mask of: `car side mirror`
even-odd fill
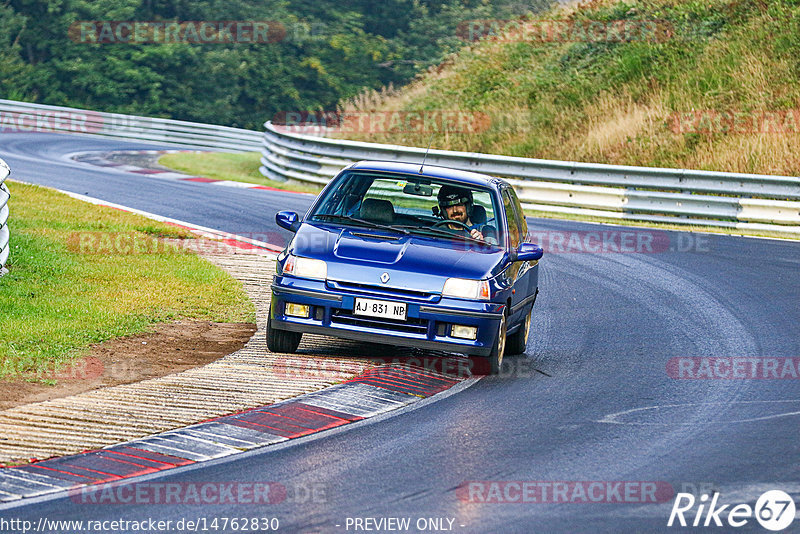
[[[294,233],[299,229],[301,222],[299,221],[299,217],[297,213],[292,211],[281,211],[276,214],[275,219],[277,224],[281,227]]]
[[[543,255],[543,251],[542,247],[536,244],[530,243],[522,243],[517,251],[516,257],[516,261],[530,261],[539,260]]]

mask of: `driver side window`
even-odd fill
[[[508,229],[510,245],[512,249],[518,249],[520,242],[519,221],[514,207],[514,203],[507,189],[503,191],[503,203],[507,221],[508,223]]]

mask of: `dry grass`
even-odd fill
[[[715,143],[708,143],[701,149],[695,150],[691,157],[686,157],[685,166],[689,168],[701,168],[735,172],[746,172],[792,176],[800,175],[800,135],[766,134],[762,135],[753,135],[731,136],[720,140]]]
[[[599,98],[597,103],[587,107],[586,134],[569,139],[570,145],[577,145],[572,149],[579,155],[579,159],[598,160],[618,160],[622,158],[631,140],[644,135],[652,135],[662,127],[669,114],[661,99],[656,97],[651,105],[635,103],[631,97],[618,97],[606,93]]]

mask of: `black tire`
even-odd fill
[[[268,348],[271,352],[278,353],[294,353],[296,352],[302,337],[302,333],[276,329],[272,328],[271,323],[271,315],[268,319],[266,338]]]
[[[488,358],[489,370],[489,375],[495,375],[500,373],[506,344],[506,328],[507,326],[505,313],[503,315],[498,329],[498,333],[494,342],[491,353]]]
[[[513,334],[509,336],[506,342],[506,354],[511,355],[516,355],[525,353],[529,337],[532,313],[532,308],[519,329]]]

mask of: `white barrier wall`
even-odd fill
[[[8,201],[11,196],[5,181],[10,173],[10,169],[4,161],[0,159],[0,276],[5,272],[5,266],[8,260],[10,248],[10,233],[8,225],[9,213]]]

